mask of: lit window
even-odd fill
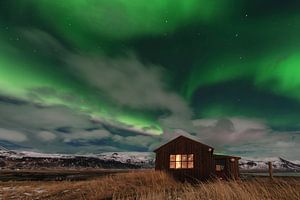
[[[223,160],[216,160],[216,166],[215,164],[216,168],[216,171],[223,171],[225,168],[225,160],[221,159]]]
[[[193,154],[189,154],[188,157],[188,161],[193,161]]]
[[[176,155],[170,155],[170,161],[176,161]]]
[[[187,161],[187,155],[182,155],[182,160],[183,162]]]
[[[224,170],[224,166],[222,165],[216,165],[216,171],[223,171]]]
[[[175,169],[175,163],[177,162],[170,162],[170,167],[171,169]]]
[[[188,168],[188,163],[186,162],[182,162],[182,168]]]
[[[188,162],[188,168],[190,169],[194,168],[194,164],[192,160],[191,162]]]
[[[176,160],[176,169],[178,169],[182,168],[181,165],[182,167],[181,162],[177,162]]]
[[[194,155],[192,154],[172,154],[174,155],[170,155],[170,169],[190,169],[194,168]]]

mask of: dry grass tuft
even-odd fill
[[[262,178],[243,181],[233,181],[229,182],[219,181],[213,181],[205,183],[200,183],[193,185],[186,183],[179,183],[166,174],[161,172],[146,171],[136,172],[118,174],[104,177],[95,180],[74,182],[44,182],[10,183],[4,183],[0,184],[0,191],[3,199],[8,199],[14,196],[18,199],[86,199],[90,200],[107,199],[128,199],[163,200],[168,199],[185,200],[183,199],[194,200],[199,199],[212,200],[216,199],[221,200],[230,200],[234,199],[247,200],[276,199],[281,200],[300,199],[300,180],[291,178],[278,178],[272,181],[267,178]],[[13,190],[7,190],[10,186]],[[2,190],[6,187],[6,191]]]

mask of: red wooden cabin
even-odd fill
[[[176,178],[180,180],[206,180],[212,177],[218,177],[223,179],[234,178],[238,178],[239,176],[238,163],[239,157],[228,156],[220,155],[213,155],[214,148],[198,141],[198,139],[193,137],[180,136],[161,146],[155,150],[156,156],[155,169],[165,171],[171,174]]]

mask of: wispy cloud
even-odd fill
[[[24,134],[20,132],[12,130],[8,130],[6,129],[0,128],[0,140],[5,140],[11,142],[23,142],[27,140],[27,136]]]
[[[70,56],[65,59],[75,75],[79,76],[101,91],[103,92],[119,105],[126,106],[137,109],[167,110],[176,115],[186,117],[191,117],[191,111],[184,100],[179,95],[172,91],[167,87],[162,78],[162,74],[158,66],[144,64],[136,57],[132,55],[120,57],[112,59],[104,56],[100,57],[94,57],[70,54]]]

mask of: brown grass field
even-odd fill
[[[199,183],[195,185],[177,182],[172,178],[164,173],[149,170],[147,171],[142,171],[122,173],[110,175],[91,180],[81,181],[34,181],[26,182],[22,181],[12,182],[0,182],[0,199],[60,199],[64,200],[71,199],[95,200],[102,199],[134,199],[157,200],[194,200],[198,199],[213,200],[231,200],[235,199],[246,200],[282,199],[291,200],[295,200],[300,199],[300,178],[275,178],[273,181],[268,178],[253,178],[248,180],[238,181],[212,181]]]

